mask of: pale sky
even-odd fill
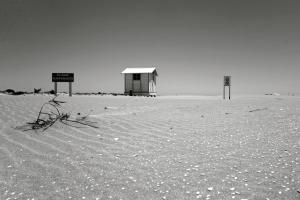
[[[73,85],[73,92],[123,92],[124,84],[124,79],[120,72],[127,67],[157,67],[158,74],[157,85],[158,94],[222,94],[222,81],[224,75],[232,75],[232,94],[262,94],[271,92],[286,93],[300,93],[300,12],[300,0],[152,0],[80,0],[0,0],[0,90],[10,89],[32,91],[34,87],[46,90],[54,89],[51,80],[51,72],[75,72],[75,81]],[[59,91],[67,91],[68,87],[66,83],[58,84]]]

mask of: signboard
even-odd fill
[[[224,86],[230,86],[231,84],[231,76],[224,76]]]
[[[224,76],[223,92],[223,99],[225,99],[225,87],[228,86],[229,88],[229,99],[231,99],[231,76]]]
[[[74,73],[52,73],[52,82],[74,82]]]
[[[74,82],[74,73],[52,73],[52,82],[54,82],[54,91],[56,96],[57,94],[57,83],[60,82],[69,82],[69,96],[72,96],[72,82]]]

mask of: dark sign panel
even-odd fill
[[[52,73],[52,82],[74,82],[74,73]]]
[[[224,76],[224,86],[230,86],[231,84],[231,79],[230,81],[231,77],[229,76]]]

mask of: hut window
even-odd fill
[[[133,80],[141,80],[141,78],[140,74],[133,74]]]

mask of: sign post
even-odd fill
[[[74,82],[74,73],[52,73],[52,82],[54,82],[54,87],[55,95],[57,95],[57,82],[69,82],[69,95],[71,98],[72,94],[72,82]]]
[[[72,94],[72,82],[69,82],[69,95],[71,98]]]
[[[229,88],[229,101],[231,98],[231,76],[224,76],[223,92],[223,99],[225,99],[225,87],[228,86]]]
[[[56,96],[57,93],[57,82],[54,82],[54,90]]]

